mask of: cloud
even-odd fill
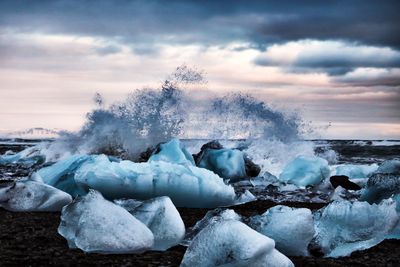
[[[204,1],[142,1],[109,0],[87,1],[89,0],[75,1],[65,0],[39,1],[2,0],[0,4],[0,24],[2,28],[11,28],[21,31],[33,31],[57,34],[67,34],[113,38],[130,43],[194,43],[208,45],[213,45],[241,41],[252,42],[253,46],[263,48],[274,43],[282,43],[304,39],[317,39],[324,40],[339,39],[380,46],[400,47],[400,19],[397,11],[400,4],[395,0],[389,0],[384,2],[371,0],[365,1],[358,0],[350,2],[344,0],[328,1],[310,1],[302,2],[291,0],[271,1]]]
[[[400,68],[389,69],[371,68],[358,68],[351,72],[347,73],[342,76],[334,78],[334,81],[338,83],[343,83],[354,86],[372,87],[375,86],[387,86],[400,87]]]
[[[118,53],[122,51],[121,47],[120,46],[112,45],[107,45],[105,46],[98,47],[97,46],[96,51],[99,55],[108,55]]]
[[[273,45],[257,56],[254,61],[255,65],[270,67],[281,67],[285,72],[298,73],[325,73],[331,76],[331,82],[338,84],[345,84],[353,86],[400,86],[400,52],[394,49],[387,47],[380,47],[363,45],[340,41],[301,40],[301,41],[291,42]]]
[[[303,41],[291,42],[271,46],[254,60],[255,64],[263,66],[274,66],[285,67],[292,71],[321,71],[333,74],[342,74],[350,71],[355,68],[362,67],[387,68],[400,67],[400,52],[391,48],[385,47],[378,47],[362,45],[339,41],[301,40]]]

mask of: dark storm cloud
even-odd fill
[[[388,69],[400,67],[400,51],[391,48],[362,45],[340,41],[326,41],[304,40],[297,42],[292,42],[281,45],[275,45],[269,48],[263,53],[260,54],[255,58],[254,63],[261,66],[277,66],[282,67],[287,71],[297,73],[301,73],[320,72],[327,73],[332,76],[340,76],[359,68],[373,68]]]
[[[291,65],[275,61],[261,55],[255,59],[254,64],[265,66],[279,66],[290,72],[299,73],[323,72],[335,77],[339,77],[360,67],[385,68],[400,68],[400,50],[400,17],[398,13],[400,5],[398,1],[357,0],[353,1],[260,1],[164,1],[92,0],[71,1],[69,0],[39,1],[4,0],[0,2],[0,37],[2,33],[16,32],[64,34],[112,39],[114,45],[106,45],[94,48],[97,55],[107,55],[120,52],[120,46],[114,44],[122,43],[131,47],[132,52],[139,55],[158,55],[160,44],[195,44],[204,46],[215,45],[223,47],[231,42],[248,43],[233,49],[239,50],[254,49],[265,51],[273,45],[310,39],[325,41],[335,40],[351,46],[365,46],[386,47],[397,53],[392,57],[381,57],[372,53],[366,55],[338,50],[321,53],[312,52],[300,56]],[[7,46],[15,46],[14,52],[19,50],[23,54],[36,53],[40,46],[31,51],[28,44],[14,43],[8,41]],[[396,77],[392,79],[374,79],[389,84],[398,83]],[[344,78],[334,80],[354,82]]]
[[[127,42],[152,43],[161,41],[182,43],[221,44],[231,41],[247,41],[253,43],[255,47],[264,47],[271,43],[293,41],[308,38],[324,40],[329,39],[340,39],[381,46],[400,47],[400,26],[398,1],[281,1],[138,1],[83,1],[69,1],[65,0],[51,1],[34,1],[2,0],[0,4],[0,26],[22,31],[36,31],[113,37]]]
[[[351,86],[362,87],[371,87],[370,91],[379,91],[379,86],[391,87],[395,88],[395,91],[400,95],[400,69],[390,69],[378,70],[377,73],[373,73],[367,71],[364,73],[357,72],[349,73],[345,75],[333,78],[333,81],[337,83],[346,84]]]

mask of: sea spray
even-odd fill
[[[79,132],[73,133],[62,134],[61,137],[52,144],[48,152],[51,152],[51,147],[61,148],[73,154],[77,153],[82,154],[98,154],[102,153],[135,160],[139,153],[151,146],[156,144],[181,135],[183,131],[183,123],[187,114],[184,109],[183,91],[179,87],[192,83],[201,82],[201,73],[197,72],[184,66],[177,68],[175,72],[163,84],[160,89],[138,89],[133,92],[123,101],[115,103],[108,107],[104,107],[104,101],[100,95],[96,94],[94,100],[98,107],[87,114],[87,120]]]
[[[246,139],[251,138],[260,138],[267,139],[274,138],[285,142],[298,140],[300,138],[302,125],[301,120],[298,116],[285,114],[283,112],[271,109],[265,102],[256,99],[252,96],[248,94],[235,93],[237,94],[229,94],[223,97],[215,99],[211,101],[211,110],[207,113],[208,117],[217,122],[220,127],[216,127],[214,134],[217,133],[219,137],[228,139],[235,138],[242,138]]]
[[[64,133],[44,151],[48,161],[55,160],[73,154],[97,154],[102,153],[116,156],[126,159],[136,160],[141,152],[152,146],[175,137],[188,139],[199,138],[206,140],[214,139],[227,140],[246,140],[241,149],[245,150],[257,163],[276,174],[286,162],[299,155],[312,155],[314,151],[313,142],[302,142],[302,135],[307,129],[308,125],[304,123],[299,115],[295,115],[284,111],[273,109],[264,102],[248,94],[239,93],[226,95],[221,97],[209,97],[200,101],[196,90],[187,89],[192,86],[207,83],[203,72],[183,65],[177,68],[158,89],[139,89],[134,91],[124,100],[106,107],[100,94],[96,94],[94,98],[97,107],[87,114],[87,120],[79,132],[75,133]]]

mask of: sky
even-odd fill
[[[220,95],[229,92],[248,92],[272,106],[284,110],[294,110],[316,127],[318,133],[308,137],[343,139],[400,139],[400,2],[367,0],[357,1],[140,1],[107,0],[87,1],[45,0],[37,1],[1,0],[0,5],[0,131],[14,131],[34,127],[78,130],[85,120],[85,114],[93,108],[93,96],[97,91],[104,96],[107,103],[124,99],[129,92],[138,88],[159,86],[168,73],[184,63],[206,72],[208,82],[202,95]]]

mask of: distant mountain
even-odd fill
[[[32,139],[48,139],[57,138],[59,135],[60,130],[56,129],[50,129],[39,127],[34,127],[36,128],[31,128],[19,131],[9,132],[1,134],[3,136],[1,137],[11,138]]]

